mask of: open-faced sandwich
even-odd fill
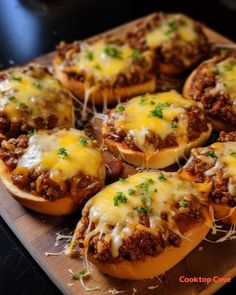
[[[156,13],[145,20],[138,22],[134,29],[129,32],[127,36],[127,42],[140,51],[151,50],[155,51],[156,63],[157,69],[162,73],[169,75],[174,75],[182,73],[193,66],[207,55],[209,50],[209,44],[206,36],[203,31],[202,25],[182,14],[174,14]]]
[[[101,151],[96,147],[96,143],[90,139],[81,131],[73,129],[65,130],[39,131],[32,135],[21,135],[16,139],[3,140],[0,153],[0,174],[2,182],[15,199],[25,206],[39,212],[54,215],[64,215],[72,213],[84,204],[87,199],[99,191],[103,185],[105,177],[105,166],[103,157]]]
[[[212,123],[214,129],[218,131],[222,130],[229,131],[235,130],[236,126],[236,57],[229,57],[227,54],[222,56],[216,56],[211,59],[204,62],[190,75],[185,84],[183,94],[186,97],[199,101],[201,101]]]
[[[99,39],[92,42],[75,42],[71,44],[62,43],[58,46],[56,56],[54,60],[55,76],[77,96],[82,100],[91,101],[96,104],[108,104],[117,102],[123,98],[130,97],[147,92],[154,92],[156,85],[155,76],[153,73],[153,56],[152,52],[148,51],[144,53],[127,45],[117,41],[113,43],[103,39]]]
[[[36,64],[30,64],[23,67],[13,68],[3,72],[0,72],[0,139],[14,137],[22,133],[27,133],[27,131],[34,129],[52,129],[56,127],[63,128],[70,128],[74,126],[72,96],[66,88],[50,74],[47,68]]]
[[[209,198],[210,203],[212,204],[214,209],[216,218],[232,224],[236,224],[236,132],[226,134],[222,133],[219,140],[222,142],[217,142],[207,147],[192,149],[191,156],[187,163],[182,169],[181,175],[197,183],[204,183],[209,184],[208,190],[210,191]]]
[[[210,210],[205,203],[207,196],[189,180],[183,178],[176,173],[170,173],[157,171],[138,173],[107,186],[87,202],[83,210],[81,219],[77,226],[71,246],[72,255],[80,252],[103,272],[112,276],[125,279],[145,279],[154,277],[166,271],[175,265],[203,240],[209,230],[212,223]]]
[[[188,154],[190,149],[193,147],[202,145],[208,138],[211,132],[211,127],[205,117],[203,107],[201,103],[186,99],[173,90],[169,92],[153,94],[148,94],[136,97],[123,104],[119,104],[116,108],[110,111],[108,118],[104,123],[102,131],[105,143],[112,152],[120,156],[123,160],[136,166],[151,168],[164,168],[177,162],[183,157]]]

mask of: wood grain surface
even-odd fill
[[[179,276],[192,277],[234,277],[236,274],[236,240],[232,240],[221,243],[212,243],[204,241],[183,260],[172,269],[167,272],[164,278],[156,278],[152,280],[138,281],[132,281],[115,279],[102,274],[93,268],[90,278],[85,280],[86,285],[90,287],[98,286],[99,290],[90,293],[97,295],[102,294],[109,294],[109,290],[115,289],[121,291],[126,291],[120,294],[130,295],[135,293],[145,295],[149,294],[164,295],[183,295],[196,294],[200,295],[212,294],[225,283],[179,283]],[[77,294],[81,295],[89,293],[81,286],[80,281],[73,281],[70,276],[69,269],[76,273],[78,273],[85,268],[82,260],[78,258],[71,258],[70,256],[63,254],[56,256],[46,256],[44,252],[55,252],[60,253],[68,242],[67,240],[62,240],[58,242],[59,246],[55,246],[56,237],[56,233],[62,231],[63,234],[70,234],[73,230],[80,217],[80,212],[72,216],[66,217],[52,217],[39,214],[24,208],[13,199],[9,195],[2,185],[0,185],[0,211],[1,215],[19,239],[50,278],[64,294]],[[228,44],[232,42],[208,28],[204,28],[211,41],[223,44]],[[131,26],[137,21],[135,21],[103,34],[115,34],[121,36]],[[36,61],[45,64],[50,65],[53,53],[37,58]],[[124,175],[130,174],[138,171],[126,164]],[[113,156],[109,152],[105,152],[106,159]],[[209,233],[208,238],[213,239],[216,237]],[[99,134],[99,127],[97,131]]]

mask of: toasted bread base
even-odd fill
[[[52,201],[47,200],[42,197],[33,195],[20,189],[12,183],[12,181],[9,176],[9,174],[6,168],[4,163],[0,159],[0,174],[1,180],[5,187],[12,197],[24,206],[38,212],[46,214],[58,216],[71,214],[80,208],[80,204],[76,203],[74,199],[69,196],[65,197]]]
[[[236,225],[236,207],[230,207],[229,205],[225,204],[221,204],[211,203],[212,206],[214,211],[214,215],[215,219],[220,219],[222,222],[233,225]]]
[[[152,278],[161,274],[167,271],[175,265],[180,261],[198,245],[205,237],[210,229],[212,223],[210,216],[208,212],[206,212],[208,221],[209,221],[207,225],[206,223],[196,225],[194,228],[185,234],[187,238],[182,240],[180,247],[169,246],[161,253],[155,257],[146,257],[144,261],[125,261],[118,263],[110,264],[112,263],[102,263],[95,260],[88,254],[88,258],[100,271],[113,277],[125,279],[140,280]]]
[[[235,131],[236,127],[229,123],[225,122],[222,120],[217,119],[210,115],[206,113],[207,117],[210,121],[214,130],[218,132],[223,131],[229,132],[231,131]],[[183,96],[190,99],[193,99],[190,94],[190,91],[193,79],[197,72],[197,69],[195,69],[190,75],[187,79],[184,85],[183,90]]]
[[[156,77],[151,75],[149,80],[142,83],[124,87],[106,87],[108,86],[102,87],[95,87],[91,90],[86,88],[84,83],[69,77],[58,65],[57,57],[54,62],[54,72],[55,76],[63,85],[67,87],[79,98],[83,101],[85,101],[86,91],[92,91],[89,94],[89,101],[95,104],[100,105],[106,104],[111,105],[116,103],[120,100],[149,92],[154,92],[156,89]]]
[[[137,167],[146,168],[160,169],[165,168],[177,162],[182,158],[189,155],[191,148],[202,145],[209,137],[212,129],[210,124],[208,124],[208,130],[202,133],[201,136],[194,141],[188,143],[188,144],[175,147],[166,148],[155,152],[149,155],[142,152],[133,150],[124,146],[124,144],[116,142],[112,140],[107,138],[106,135],[110,133],[104,123],[102,130],[103,135],[105,144],[107,145],[110,151],[116,155],[121,157],[121,159]]]

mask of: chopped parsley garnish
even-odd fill
[[[146,97],[141,97],[139,104],[140,105],[144,105],[146,99],[144,98]]]
[[[63,158],[67,157],[68,156],[68,152],[67,152],[66,148],[62,147],[58,149],[57,154],[61,156]]]
[[[224,63],[224,69],[227,71],[231,71],[233,69],[234,65],[235,64],[230,63],[226,63],[225,65]]]
[[[126,181],[127,180],[123,178],[119,178],[119,180],[121,183],[125,183]]]
[[[230,155],[235,158],[236,158],[236,152],[231,152]]]
[[[12,96],[8,97],[8,100],[11,101],[15,101],[16,99],[16,97],[15,96]]]
[[[137,192],[133,189],[128,189],[128,195],[132,195],[136,193]]]
[[[139,50],[134,50],[131,55],[131,58],[135,60],[140,60],[141,58],[141,54]]]
[[[174,129],[178,128],[177,127],[177,122],[176,121],[172,121],[171,127]]]
[[[119,112],[123,112],[125,109],[126,108],[122,105],[118,105],[116,108],[117,111]]]
[[[153,184],[156,182],[151,178],[149,178],[147,179],[148,183]]]
[[[42,85],[40,81],[38,80],[34,82],[34,86],[39,89],[43,88],[42,87]]]
[[[215,66],[216,67],[213,67],[212,71],[214,75],[220,75],[220,73],[219,69]]]
[[[80,145],[82,146],[86,146],[88,143],[85,137],[81,137],[80,140]]]
[[[217,157],[214,151],[208,151],[207,156],[213,158],[217,158]]]
[[[97,63],[94,67],[95,69],[100,70],[101,70],[101,66],[98,64]]]
[[[139,213],[145,213],[146,214],[150,212],[152,210],[150,208],[146,207],[135,207],[134,210],[135,210]]]
[[[116,191],[115,196],[113,199],[114,206],[119,206],[120,203],[127,203],[127,199],[128,200],[126,196],[123,192],[117,192]]]
[[[22,102],[20,104],[19,102],[19,107],[23,109],[27,109],[28,107],[26,103]]]
[[[151,197],[143,196],[141,198],[141,202],[144,203],[142,204],[146,206],[149,202],[150,204],[151,199],[149,198]]]
[[[144,182],[143,182],[139,184],[139,187],[144,191],[148,191],[149,187],[148,189],[148,183]]]
[[[105,54],[110,57],[115,58],[122,59],[122,52],[120,50],[113,46],[109,45],[107,45],[104,49]]]
[[[90,61],[94,60],[93,59],[93,53],[91,51],[87,51],[85,55],[85,59],[86,59]]]
[[[160,181],[165,181],[166,179],[166,178],[162,172],[160,172],[160,174],[158,178]]]
[[[11,79],[15,81],[21,81],[23,79],[19,76],[13,76]]]
[[[32,135],[36,133],[37,131],[37,129],[30,129],[32,130],[28,130],[27,134],[30,135]]]
[[[87,271],[86,273],[86,270],[82,270],[82,272],[81,270],[79,274],[73,274],[71,278],[73,280],[79,280],[82,276],[86,275]]]
[[[134,215],[135,214],[131,211],[127,213],[127,216],[132,218]]]
[[[181,199],[178,203],[180,207],[186,207],[188,205],[189,201],[184,199]]]
[[[152,105],[156,104],[155,103],[155,101],[151,100],[150,103]]]
[[[143,191],[148,192],[150,191],[149,186],[150,184],[154,184],[156,182],[151,178],[147,178],[147,179],[139,184],[138,187],[142,189]]]
[[[170,105],[166,102],[167,103],[160,103],[155,107],[156,108],[150,111],[150,115],[156,117],[163,118],[163,109],[168,106]]]
[[[224,48],[220,49],[220,55],[223,56],[226,54],[227,54],[228,50]]]
[[[173,21],[168,22],[167,24],[168,28],[164,34],[167,35],[169,35],[176,31],[178,28],[178,24],[177,22],[173,20]]]

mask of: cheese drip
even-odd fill
[[[149,130],[160,137],[163,141],[169,134],[173,133],[176,135],[177,143],[180,144],[188,143],[187,129],[188,127],[187,108],[196,105],[202,108],[201,104],[192,101],[184,98],[174,90],[169,92],[157,94],[148,94],[144,96],[139,96],[130,100],[126,103],[124,111],[118,113],[115,123],[115,127],[116,129],[120,128],[132,136],[137,147],[144,152],[151,152],[155,151],[155,146],[151,144],[147,144],[146,135]],[[151,112],[157,108],[157,114]]]
[[[161,218],[161,212],[165,210],[171,218],[175,213],[175,205],[182,197],[189,201],[193,196],[199,196],[199,194],[191,182],[182,178],[177,173],[145,172],[131,175],[123,182],[118,181],[106,187],[96,195],[87,203],[86,208],[89,208],[89,217],[90,225],[92,224],[96,227],[91,231],[89,226],[86,233],[84,241],[85,248],[89,244],[89,239],[97,234],[105,234],[105,239],[111,242],[111,252],[113,257],[117,257],[119,253],[119,248],[124,240],[131,236],[136,229],[148,231],[157,236],[162,226],[163,222]],[[150,209],[149,217],[150,219],[150,227],[146,227],[140,224],[139,215],[137,208],[143,207],[143,197],[148,199],[148,205]],[[127,198],[127,202],[120,203],[116,207],[114,199],[117,193],[123,193]],[[168,227],[175,232],[179,233],[173,220],[169,217]],[[148,185],[148,191],[141,188],[143,183]]]
[[[230,194],[235,195],[236,193],[236,142],[216,142],[218,143],[213,143],[210,147],[212,151],[213,148],[215,156],[213,157],[209,156],[208,152],[207,152],[209,148],[200,148],[196,149],[197,155],[197,157],[204,161],[208,163],[215,161],[215,165],[204,173],[207,176],[215,176],[216,174],[219,169],[223,169],[224,175],[224,176],[229,177],[228,190]]]
[[[140,59],[145,57],[139,52],[138,52],[126,45],[120,46],[99,41],[91,45],[83,44],[81,51],[73,57],[74,59],[74,63],[70,69],[75,71],[79,70],[87,74],[87,81],[89,81],[91,77],[95,77],[95,81],[105,80],[109,80],[111,86],[121,72],[122,73],[131,78],[132,74],[130,68],[134,62],[135,58]]]
[[[99,178],[102,182],[105,177],[105,169],[104,160],[101,151],[97,148],[93,147],[91,140],[81,131],[73,129],[68,130],[62,130],[49,135],[43,132],[40,132],[30,137],[28,147],[18,161],[14,174],[26,169],[30,171],[35,169],[39,171],[50,170],[50,177],[57,181],[69,179],[81,172],[86,175]]]
[[[236,99],[236,59],[231,57],[222,61],[210,69],[215,73],[216,77],[216,89],[226,91],[229,95],[230,101],[233,102],[233,109],[235,114],[236,112],[236,107],[235,109]]]
[[[33,118],[40,117],[45,119],[52,114],[56,115],[59,120],[57,126],[68,128],[73,127],[73,116],[72,97],[68,91],[62,88],[61,84],[49,74],[48,74],[42,69],[35,68],[33,71],[41,71],[38,79],[32,75],[19,69],[13,70],[6,74],[8,77],[0,81],[0,111],[6,114],[12,122],[17,122],[25,119],[28,124],[33,124]]]
[[[162,18],[155,28],[146,34],[146,39],[148,44],[150,48],[155,48],[164,42],[173,38],[176,37],[173,42],[181,44],[187,42],[191,42],[197,39],[197,35],[194,26],[194,22],[189,18],[183,15],[179,14],[173,15],[168,15]]]

